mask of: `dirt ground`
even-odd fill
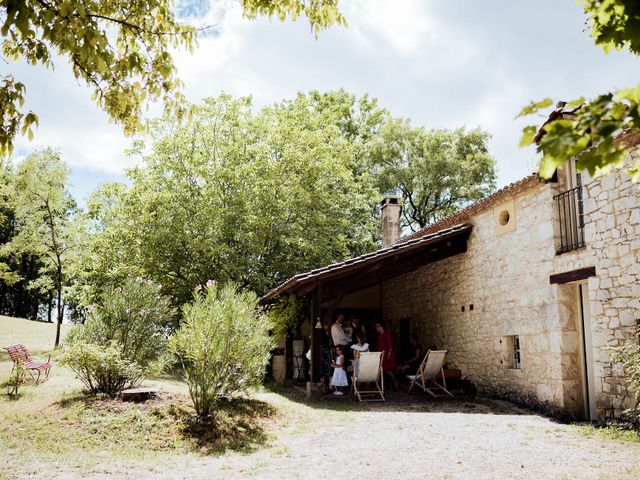
[[[35,460],[29,472],[8,478],[66,479],[141,478],[166,479],[339,479],[351,477],[373,479],[606,479],[640,479],[640,444],[602,438],[572,425],[563,425],[507,403],[485,399],[430,400],[419,394],[408,396],[399,392],[386,404],[359,404],[349,399],[326,398],[307,403],[301,393],[290,390],[286,392],[263,392],[257,396],[275,406],[279,410],[278,420],[268,426],[268,440],[266,445],[248,452],[229,452],[223,455],[169,454],[133,460],[115,460],[111,457],[91,464],[67,461],[43,464]]]

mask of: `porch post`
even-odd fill
[[[317,322],[321,320],[321,288],[320,284],[317,284],[311,294],[310,299],[311,325],[312,329],[311,336],[311,383],[318,383],[320,375],[320,331],[316,327]]]

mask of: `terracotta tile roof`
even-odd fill
[[[512,196],[535,185],[539,185],[542,181],[536,172],[516,182],[512,183],[481,199],[463,208],[444,218],[413,233],[403,237],[403,241],[429,235],[454,225],[469,221],[471,216],[492,206],[503,200],[508,196]]]
[[[357,257],[299,274],[292,277],[264,295],[260,300],[261,303],[266,303],[283,293],[295,287],[311,283],[318,280],[341,275],[401,253],[417,250],[436,242],[470,233],[473,225],[465,224],[460,224],[440,229],[436,232],[412,238],[406,238],[390,246]]]

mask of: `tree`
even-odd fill
[[[209,280],[232,281],[260,293],[300,271],[341,260],[353,254],[375,249],[375,234],[379,230],[371,209],[379,196],[371,183],[358,176],[353,146],[334,123],[335,116],[326,109],[315,108],[309,98],[301,97],[253,112],[250,98],[234,99],[224,96],[206,99],[196,110],[191,125],[181,125],[169,116],[153,122],[151,128],[151,154],[145,155],[142,166],[130,172],[130,186],[111,186],[90,202],[97,233],[92,239],[90,248],[92,264],[87,265],[87,278],[96,293],[106,284],[125,275],[140,275],[162,284],[164,290],[182,304],[189,302],[194,287]],[[140,145],[140,153],[148,151]]]
[[[587,169],[591,175],[606,174],[623,165],[626,157],[626,144],[621,134],[631,132],[640,133],[640,85],[602,94],[587,102],[583,97],[567,103],[560,102],[557,109],[543,128],[543,134],[536,137],[538,150],[542,155],[539,172],[543,178],[550,178],[558,168],[575,158],[578,170]],[[640,55],[640,3],[633,0],[579,0],[584,4],[583,9],[588,18],[594,43],[606,51],[627,49],[636,55]],[[552,105],[553,101],[548,98],[538,102],[532,103],[521,111],[520,116],[533,114]],[[521,146],[531,145],[537,130],[536,126],[528,126],[523,131]],[[628,165],[628,170],[634,181],[640,180],[640,159]]]
[[[2,0],[3,22],[0,31],[2,37],[1,52],[6,59],[14,61],[23,60],[32,65],[41,64],[52,69],[54,53],[64,57],[71,63],[75,77],[93,88],[94,99],[113,121],[123,125],[126,134],[140,130],[142,113],[145,102],[162,101],[168,113],[181,117],[185,112],[185,102],[180,90],[182,83],[177,76],[171,50],[183,48],[191,51],[195,46],[197,29],[179,21],[171,10],[173,0]],[[316,34],[323,28],[346,23],[337,8],[337,0],[240,0],[246,16],[251,19],[261,15],[295,18],[306,16]],[[25,85],[9,74],[3,77],[0,87],[0,110],[2,114],[0,125],[0,153],[11,153],[13,141],[18,132],[33,136],[32,127],[39,122],[35,112],[22,110],[25,98]]]
[[[57,323],[55,346],[59,344],[60,328],[63,318],[63,304],[62,295],[66,280],[67,267],[73,255],[76,244],[78,225],[72,222],[75,203],[66,188],[66,183],[68,176],[67,168],[55,151],[51,149],[44,149],[30,155],[20,163],[17,170],[13,203],[16,219],[20,226],[18,234],[10,241],[9,248],[16,256],[27,253],[38,257],[42,263],[38,278],[31,282],[30,287],[42,291],[51,291],[56,295]]]
[[[0,161],[0,314],[17,317],[32,318],[37,318],[39,308],[41,304],[48,303],[49,296],[45,293],[29,287],[38,277],[42,265],[38,257],[29,253],[13,255],[11,251],[11,241],[18,234],[19,226],[16,218],[13,197],[14,193],[15,171],[9,163]]]
[[[426,130],[422,128],[413,128],[406,119],[394,119],[385,124],[379,137],[371,148],[371,162],[376,170],[379,189],[384,192],[401,196],[403,200],[402,218],[403,226],[415,231],[452,213],[468,203],[479,199],[492,192],[495,187],[495,162],[488,152],[487,142],[490,135],[478,129],[467,131],[462,128],[455,130]]]

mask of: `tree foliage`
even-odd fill
[[[268,316],[272,325],[274,338],[279,339],[286,337],[293,329],[300,320],[303,308],[302,302],[295,294],[290,294],[279,297],[277,302],[270,306],[268,312]]]
[[[248,18],[255,19],[258,15],[262,15],[270,17],[275,16],[284,22],[287,18],[295,21],[301,16],[306,16],[316,37],[322,29],[330,27],[335,24],[346,25],[346,20],[338,10],[338,0],[239,0],[244,9],[245,14]]]
[[[575,157],[578,170],[587,169],[592,176],[606,174],[623,165],[626,157],[625,142],[618,137],[625,132],[640,132],[640,85],[602,94],[588,101],[581,97],[568,103],[560,102],[553,118],[542,127],[544,135],[538,138],[537,149],[542,155],[539,170],[542,178],[550,178],[558,168]],[[628,50],[636,55],[640,55],[640,4],[633,0],[581,0],[595,44],[601,47],[606,52],[613,50]],[[530,115],[550,106],[554,102],[548,98],[523,108],[520,115]],[[521,146],[531,145],[537,130],[535,126],[527,126],[523,131]],[[640,161],[628,164],[628,171],[635,181],[640,180]],[[568,114],[561,111],[566,107]]]
[[[446,216],[468,203],[479,199],[492,192],[495,187],[495,162],[488,152],[487,142],[490,135],[478,129],[467,131],[463,128],[455,130],[426,130],[422,128],[413,128],[407,120],[398,119],[386,122],[372,149],[371,161],[377,170],[377,180],[380,191],[401,196],[403,200],[402,218],[403,226],[415,231]]]
[[[32,65],[43,65],[52,69],[54,56],[58,54],[70,62],[75,77],[92,88],[95,101],[108,114],[110,119],[122,125],[126,134],[140,130],[143,107],[147,102],[162,101],[168,113],[180,117],[185,113],[185,102],[180,90],[182,83],[178,77],[171,52],[176,49],[192,50],[196,42],[196,29],[180,21],[172,10],[173,0],[2,0],[1,50],[5,59],[12,61],[22,60]],[[323,28],[346,23],[337,8],[337,0],[240,0],[246,16],[250,19],[260,15],[275,15],[282,19],[289,17],[294,20],[301,16],[306,16],[316,34]],[[24,111],[25,85],[10,74],[4,76],[0,85],[0,109],[2,116],[0,127],[0,153],[11,153],[13,141],[18,132],[33,137],[32,127],[38,124],[38,116],[33,111]]]
[[[132,274],[154,279],[182,304],[188,301],[195,286],[209,280],[234,281],[257,292],[264,292],[273,285],[300,271],[333,262],[375,247],[375,235],[379,228],[371,210],[378,196],[355,153],[356,143],[351,143],[336,122],[344,118],[328,108],[320,108],[311,96],[301,95],[293,101],[285,102],[254,112],[249,98],[235,99],[224,96],[208,99],[196,109],[192,124],[185,126],[166,116],[152,124],[152,145],[149,151],[140,145],[140,153],[147,151],[142,166],[130,172],[131,186],[109,186],[90,202],[97,231],[92,242],[88,277],[91,284],[99,286],[110,278]]]
[[[15,181],[15,169],[7,162],[0,161],[0,314],[4,315],[34,319],[37,318],[40,305],[47,303],[50,297],[47,293],[31,287],[38,278],[43,264],[37,256],[29,252],[12,252],[12,241],[19,231],[20,226],[15,214],[15,202],[13,201]]]
[[[46,149],[35,152],[20,163],[16,172],[12,202],[16,221],[19,225],[18,233],[3,248],[4,254],[16,257],[30,255],[39,259],[40,263],[38,277],[30,282],[29,287],[39,291],[55,293],[57,309],[57,329],[55,345],[59,344],[60,328],[63,317],[63,289],[66,284],[68,266],[77,253],[80,226],[73,221],[75,203],[68,191],[66,186],[68,171],[60,157],[53,149]]]

